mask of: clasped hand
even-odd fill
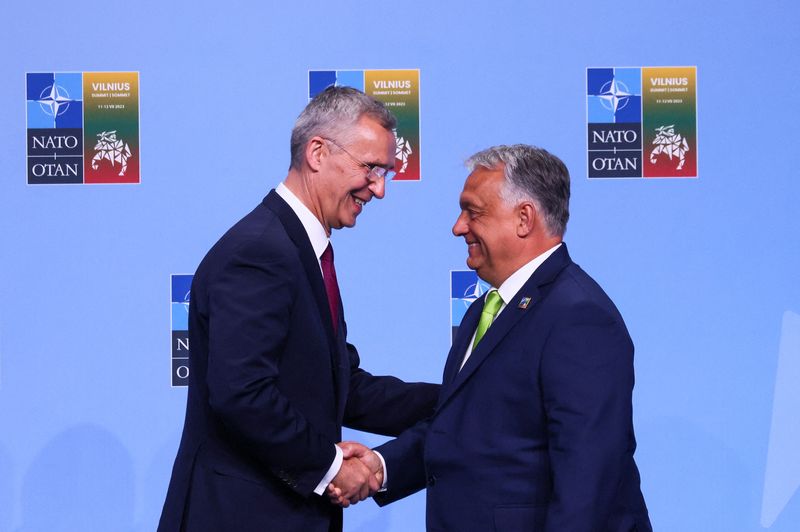
[[[380,458],[369,448],[357,442],[342,442],[337,444],[343,452],[343,462],[339,471],[327,488],[327,494],[331,502],[345,508],[352,504],[355,504],[375,494],[382,486],[384,474]]]

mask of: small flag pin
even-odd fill
[[[527,309],[527,308],[531,302],[531,298],[529,297],[523,297],[520,301],[518,305],[518,308],[523,309]]]

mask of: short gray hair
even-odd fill
[[[509,146],[503,145],[491,147],[471,156],[465,163],[471,172],[478,166],[491,170],[503,164],[505,181],[502,194],[506,204],[516,204],[526,199],[532,201],[544,219],[549,236],[564,236],[569,215],[570,179],[568,170],[560,159],[543,149],[531,145],[518,144]]]
[[[299,168],[305,147],[312,137],[321,136],[344,142],[349,129],[365,115],[375,119],[381,126],[390,131],[396,128],[396,119],[384,104],[354,88],[330,86],[315,96],[298,117],[292,132],[290,149],[291,153],[290,168]]]

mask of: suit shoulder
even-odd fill
[[[557,276],[551,290],[551,294],[554,303],[573,313],[577,310],[605,315],[610,319],[622,321],[622,317],[613,301],[596,281],[577,264],[571,263]]]
[[[197,274],[210,273],[231,263],[240,261],[274,265],[292,266],[299,261],[296,247],[288,235],[284,226],[275,213],[261,204],[230,228],[210,249],[199,266]]]

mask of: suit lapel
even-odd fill
[[[443,384],[445,387],[451,384],[455,378],[467,349],[468,343],[471,339],[472,334],[477,326],[486,295],[474,301],[467,310],[458,328],[458,332],[448,355],[443,376]]]
[[[565,244],[561,245],[534,273],[506,306],[489,328],[460,371],[458,369],[474,332],[485,300],[485,295],[471,306],[459,327],[456,339],[448,357],[443,383],[443,389],[440,395],[439,408],[443,405],[463,386],[482,364],[498,347],[503,339],[525,314],[533,309],[543,297],[541,287],[551,283],[554,279],[571,261]],[[530,298],[530,302],[523,306],[521,298]]]
[[[297,247],[301,262],[315,299],[317,308],[326,331],[330,353],[330,359],[333,380],[336,385],[337,403],[340,420],[341,419],[346,401],[350,375],[343,329],[343,308],[340,300],[339,327],[342,338],[337,339],[333,328],[327,293],[323,281],[319,263],[304,227],[292,209],[273,189],[264,200],[265,205],[277,215],[290,238]]]
[[[440,399],[440,406],[447,402],[457,390],[461,388],[476,371],[485,360],[490,356],[501,341],[525,313],[535,306],[539,293],[538,289],[529,288],[530,281],[519,291],[532,299],[526,310],[519,308],[516,303],[516,299],[511,301],[491,325],[476,348],[472,352],[469,358],[460,371],[458,369],[474,332],[484,303],[485,295],[471,306],[477,308],[470,327],[463,330],[459,326],[458,340],[453,349],[458,345],[459,351],[452,351],[452,359],[457,359],[451,374],[452,380],[444,381],[444,387]]]
[[[316,301],[318,310],[327,333],[330,345],[336,345],[327,295],[321,273],[319,263],[304,227],[291,208],[273,189],[264,200],[265,205],[277,215],[286,230],[287,234],[297,247],[299,256]]]

